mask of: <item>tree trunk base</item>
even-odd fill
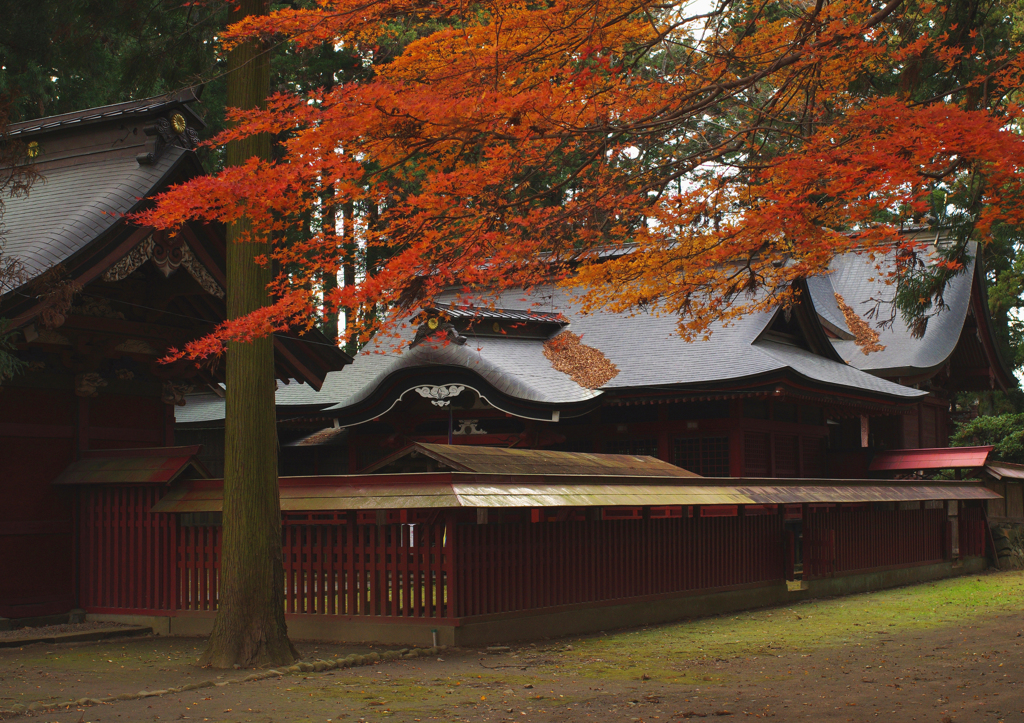
[[[300,655],[288,638],[286,629],[281,629],[274,620],[264,620],[249,618],[243,615],[231,615],[219,612],[205,651],[199,660],[199,666],[226,669],[237,667],[246,668],[260,668],[291,665],[299,659]]]

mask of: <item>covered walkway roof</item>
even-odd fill
[[[288,511],[380,510],[409,509],[583,507],[803,504],[823,504],[947,500],[996,499],[1000,496],[977,483],[930,483],[922,485],[879,484],[879,480],[848,480],[759,478],[707,479],[651,457],[416,444],[381,462],[377,469],[395,468],[403,459],[425,458],[440,465],[441,471],[280,478],[281,510]],[[195,480],[176,487],[152,509],[156,512],[219,512],[223,506],[222,480]]]
[[[460,508],[511,508],[798,504],[811,504],[1000,499],[999,495],[978,484],[964,483],[905,486],[877,484],[876,480],[857,481],[749,479],[716,480],[716,484],[681,483],[680,478],[612,478],[607,482],[597,482],[591,477],[553,479],[549,476],[482,475],[470,473],[428,473],[412,475],[301,477],[281,478],[281,511],[376,510]],[[173,513],[222,511],[222,480],[200,480],[174,488],[152,511]]]

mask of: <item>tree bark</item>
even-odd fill
[[[226,408],[224,494],[218,610],[209,642],[199,664],[222,668],[291,664],[298,656],[288,638],[284,612],[284,584],[278,479],[274,365],[272,336],[248,344],[228,343],[226,363]],[[237,240],[254,229],[245,218],[227,228],[227,314],[232,320],[267,304],[271,269],[255,263],[255,256],[270,253],[270,236],[261,241],[241,243]],[[263,105],[270,88],[269,54],[251,40],[230,52],[227,81],[227,106],[246,109]],[[226,165],[239,165],[252,156],[271,158],[271,137],[260,136],[229,144],[226,153]],[[235,23],[248,15],[266,14],[269,0],[238,0],[228,20]]]

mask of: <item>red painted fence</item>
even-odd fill
[[[149,509],[167,492],[162,486],[90,488],[81,495],[79,515],[80,541],[79,605],[90,612],[112,612],[165,613],[180,608],[177,570],[175,563],[182,538],[182,530],[174,516],[150,514]]]
[[[451,614],[445,595],[451,578],[452,540],[446,538],[446,522],[427,524],[355,524],[355,515],[340,513],[332,524],[313,524],[293,519],[301,515],[289,515],[283,528],[286,595],[286,613],[403,618],[444,618]]]
[[[644,520],[610,520],[530,524],[458,525],[456,538],[456,604],[458,617],[481,615],[677,593],[782,580],[784,575],[781,514],[722,517],[688,517]]]
[[[378,523],[376,513],[288,513],[282,526],[286,614],[361,617],[379,621],[440,620],[669,595],[781,581],[786,578],[787,535],[783,531],[784,514],[768,509],[711,508],[680,516],[655,517],[648,519],[589,519],[585,510],[568,511],[557,521],[530,522],[534,516],[513,514],[504,523],[476,524],[464,512],[409,513],[422,521],[411,525],[396,513]],[[162,487],[86,488],[80,497],[80,605],[89,612],[155,614],[216,610],[218,595],[220,527],[211,525],[184,525],[178,516],[148,512],[165,491]],[[946,509],[879,510],[864,506],[805,510],[803,518],[804,578],[941,561],[948,556]],[[961,556],[985,554],[985,522],[982,508],[961,508],[959,533]]]
[[[431,524],[357,524],[356,512],[332,514],[287,514],[282,530],[287,614],[296,614],[440,619],[454,615],[447,598],[452,572],[452,538],[445,534],[451,521],[442,520]],[[148,511],[166,491],[159,487],[88,488],[82,495],[80,538],[80,605],[89,612],[159,614],[177,611],[215,611],[219,578],[220,530],[218,526],[185,526],[176,515],[153,514]]]
[[[947,558],[947,514],[945,509],[875,509],[870,506],[857,507],[833,507],[808,510],[803,519],[803,578],[808,579],[826,577],[836,574],[940,562]]]

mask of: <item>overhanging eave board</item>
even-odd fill
[[[974,447],[931,448],[892,450],[880,452],[873,458],[869,467],[869,471],[896,471],[980,467],[985,465],[988,454],[992,451],[993,446],[978,446]]]
[[[580,507],[847,503],[998,499],[999,495],[978,484],[922,485],[910,486],[857,483],[829,485],[801,485],[797,479],[780,485],[778,480],[756,480],[765,484],[750,484],[751,480],[737,480],[741,484],[693,485],[673,483],[652,484],[578,483],[547,484],[542,481],[526,484],[495,475],[493,479],[481,480],[482,475],[454,475],[451,483],[431,481],[396,484],[368,484],[364,476],[347,484],[340,482],[343,478],[330,478],[331,484],[282,485],[281,505],[282,511],[304,511],[394,509]],[[176,488],[153,508],[153,512],[211,512],[221,510],[222,491],[205,482],[194,490],[185,485]]]

